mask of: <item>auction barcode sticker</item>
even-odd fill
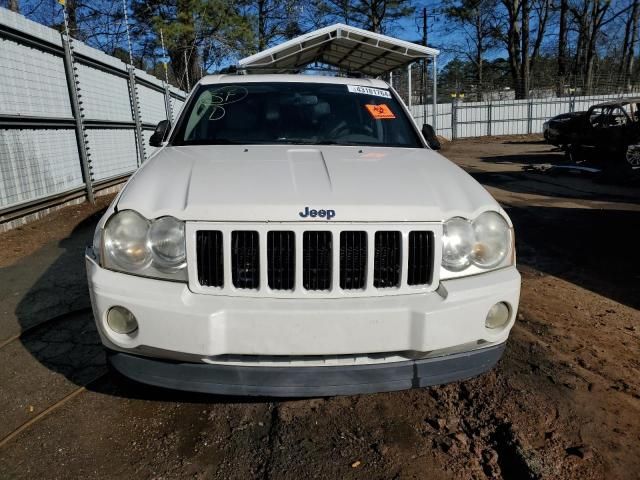
[[[356,85],[347,85],[349,92],[381,97],[387,98],[391,98],[391,93],[387,90]]]

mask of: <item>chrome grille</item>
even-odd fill
[[[349,296],[380,296],[433,290],[437,286],[438,276],[434,265],[439,264],[441,249],[437,240],[442,231],[441,224],[350,224],[345,230],[342,224],[326,223],[310,224],[301,222],[250,224],[234,224],[194,222],[187,224],[188,238],[188,263],[190,286],[194,292],[215,294],[317,298]]]

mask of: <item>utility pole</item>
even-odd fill
[[[423,46],[427,46],[427,10],[425,6],[423,9]]]

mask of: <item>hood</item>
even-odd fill
[[[144,164],[128,182],[118,201],[117,209],[134,209],[149,219],[169,215],[185,220],[216,221],[327,221],[326,216],[300,216],[300,212],[328,210],[336,213],[331,221],[383,222],[422,221],[441,221],[454,216],[472,216],[483,210],[498,208],[497,204],[484,188],[465,172],[436,152],[426,149],[380,148],[332,146],[313,147],[291,146],[192,146],[166,147]]]

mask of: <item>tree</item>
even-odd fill
[[[631,78],[633,71],[635,56],[635,48],[637,40],[638,30],[638,23],[640,11],[640,0],[632,0],[631,10],[625,23],[625,32],[622,52],[622,56],[620,64],[620,73],[624,81],[625,90],[631,91]]]
[[[263,50],[277,41],[292,38],[304,32],[301,26],[301,15],[304,10],[309,7],[308,2],[303,2],[292,0],[249,0],[241,3],[243,7],[243,15],[247,18],[248,22],[255,26],[254,30],[256,42],[255,49],[257,52]]]
[[[160,32],[162,31],[171,66],[177,83],[182,89],[189,89],[206,71],[249,51],[253,42],[253,34],[247,18],[242,15],[241,6],[231,0],[133,0],[132,7],[134,22],[132,30],[140,49],[149,52],[155,56],[160,46]]]
[[[512,79],[517,98],[528,98],[530,89],[531,69],[532,62],[538,59],[547,24],[549,12],[549,0],[501,0],[506,12],[506,16],[502,32],[498,34],[506,46]],[[530,38],[533,31],[533,42]]]
[[[496,47],[496,14],[497,0],[450,0],[444,4],[444,14],[463,29],[465,42],[461,52],[474,66],[475,81],[481,86],[484,80],[483,72],[484,58],[485,54]]]
[[[415,7],[412,2],[405,0],[320,0],[318,3],[318,13],[324,16],[327,24],[333,21],[339,21],[377,33],[384,33],[395,23],[399,20],[413,15],[415,11]]]
[[[603,28],[631,9],[631,4],[622,5],[618,10],[611,10],[612,0],[575,0],[569,3],[569,9],[577,26],[578,37],[574,63],[574,75],[582,77],[586,94],[591,93],[593,89],[594,75],[594,67],[597,54],[598,42],[603,34]]]
[[[557,95],[563,95],[565,82],[567,72],[567,50],[568,30],[569,0],[560,0],[559,12],[560,16],[559,21],[558,40],[557,63],[557,77],[558,81],[557,88]]]
[[[524,75],[525,69],[528,75],[529,69],[529,63],[528,48],[522,49],[522,45],[528,46],[529,39],[528,34],[529,31],[528,26],[529,19],[528,12],[528,0],[502,0],[507,12],[507,32],[501,36],[505,41],[507,49],[510,69],[517,98],[526,98],[528,95],[528,77],[525,81]],[[526,26],[524,30],[522,26]]]

